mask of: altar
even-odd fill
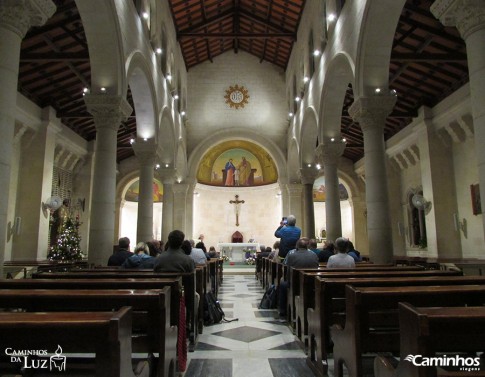
[[[255,253],[260,247],[260,243],[218,243],[217,246],[221,256],[226,255],[230,261],[237,262],[244,262],[246,258],[243,250],[250,250]]]

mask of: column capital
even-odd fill
[[[176,181],[176,169],[172,168],[162,168],[162,169],[158,171],[158,175],[160,178],[163,184],[171,184],[173,185]]]
[[[117,130],[122,120],[131,114],[133,110],[125,98],[121,96],[115,96],[103,94],[85,94],[84,99],[88,112],[92,114],[94,118],[96,129],[103,128],[109,128]]]
[[[436,0],[432,5],[430,9],[433,15],[440,20],[441,23],[446,26],[456,26],[463,39],[466,40],[469,35],[472,34],[478,30],[485,28],[485,3],[481,0]]]
[[[0,25],[17,34],[22,39],[24,38],[28,30],[33,26],[41,26],[56,12],[56,5],[50,0],[11,0],[9,1],[2,1],[0,4]]]
[[[363,131],[375,127],[384,128],[386,119],[391,112],[395,105],[397,98],[395,94],[385,95],[379,95],[381,94],[370,97],[361,97],[355,100],[348,110],[352,118],[359,123]]]
[[[334,141],[326,140],[317,147],[315,151],[315,157],[317,162],[323,165],[338,165],[341,156],[342,156],[346,146],[346,143],[342,141]]]
[[[147,141],[148,142],[136,142],[131,145],[133,149],[135,154],[141,165],[153,165],[155,162],[157,156],[156,151],[157,151],[157,147],[155,143]]]
[[[301,168],[298,172],[298,174],[302,183],[302,184],[306,185],[307,184],[313,184],[315,180],[320,173],[318,169],[317,170],[315,166],[310,166],[312,167],[305,167]]]

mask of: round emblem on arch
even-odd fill
[[[247,90],[244,86],[240,86],[236,84],[236,85],[228,87],[230,88],[226,90],[226,94],[224,97],[226,101],[225,102],[232,108],[239,109],[240,107],[243,108],[247,104],[250,97]]]

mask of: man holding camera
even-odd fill
[[[296,218],[294,215],[290,215],[286,218],[283,218],[279,226],[275,232],[275,237],[280,238],[280,247],[278,256],[282,262],[285,259],[289,251],[296,248],[296,244],[299,239],[301,235],[301,229],[296,226]]]

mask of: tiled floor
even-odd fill
[[[275,320],[276,310],[259,310],[257,306],[264,292],[253,274],[249,275],[225,275],[223,284],[218,297],[227,319],[239,318],[235,322],[219,324],[204,328],[204,333],[200,335],[196,350],[188,355],[189,361],[185,377],[207,376],[214,377],[313,377],[313,373],[306,364],[306,356],[301,345],[288,326]]]

